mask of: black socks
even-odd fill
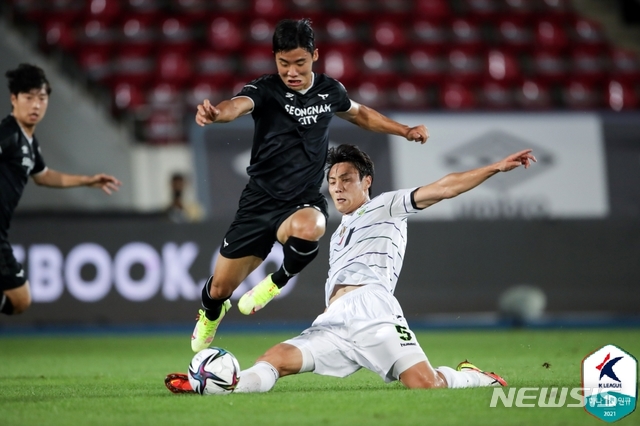
[[[222,299],[212,299],[209,292],[212,281],[214,276],[210,276],[203,288],[202,293],[202,305],[205,311],[205,315],[209,320],[214,321],[219,317],[221,312],[223,303],[230,298],[229,297]]]
[[[7,315],[12,315],[14,310],[13,306],[11,301],[3,292],[0,298],[0,313],[3,313]]]
[[[310,241],[291,236],[283,246],[284,259],[282,265],[272,276],[272,281],[281,289],[291,278],[297,274],[317,256],[319,243],[318,241]]]

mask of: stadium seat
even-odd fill
[[[421,47],[417,47],[408,51],[403,57],[405,61],[404,67],[409,78],[413,82],[419,85],[434,84],[438,84],[442,79],[445,73],[446,67],[446,62],[440,51],[436,48]]]
[[[381,15],[386,16],[391,16],[395,18],[402,19],[409,18],[410,16],[413,5],[413,0],[378,0],[378,11]]]
[[[566,58],[561,54],[555,51],[542,50],[535,51],[532,58],[533,66],[533,75],[538,79],[547,83],[562,83],[567,78],[568,64]]]
[[[405,47],[406,43],[406,39],[402,25],[403,24],[391,19],[385,18],[376,20],[369,28],[369,39],[374,41],[374,47],[387,51],[396,51]]]
[[[196,42],[196,32],[197,22],[195,18],[189,15],[180,15],[176,16],[170,16],[164,17],[159,21],[160,39],[160,49],[165,47],[185,49],[191,50],[195,48]]]
[[[65,51],[70,52],[74,50],[77,46],[77,40],[73,25],[67,21],[58,19],[57,17],[47,20],[42,27],[42,40],[41,44],[46,52],[55,48],[59,48]]]
[[[372,108],[377,109],[386,108],[389,104],[388,86],[386,85],[377,83],[368,79],[366,79],[355,84],[353,88],[349,92],[350,98],[357,102]]]
[[[536,8],[538,0],[504,0],[502,12],[505,17],[527,17],[532,16]]]
[[[395,81],[399,71],[394,55],[383,50],[372,48],[370,48],[363,51],[360,55],[360,68],[363,74],[372,82],[386,86],[390,85]]]
[[[211,0],[215,3],[213,7],[213,11],[216,16],[222,16],[231,17],[235,19],[241,18],[245,17],[250,10],[250,0]]]
[[[574,12],[572,7],[571,0],[540,0],[539,8],[538,9],[540,16],[545,17],[552,17],[557,20],[562,20],[567,19],[572,16],[573,12]]]
[[[348,16],[352,18],[360,18],[358,19],[367,18],[374,13],[374,2],[367,0],[340,0],[335,3],[336,15],[339,16]]]
[[[599,87],[589,82],[572,79],[563,85],[561,89],[561,95],[564,106],[569,109],[578,110],[584,110],[588,109],[601,108],[603,104],[602,92]]]
[[[440,101],[441,107],[447,110],[468,110],[477,106],[477,102],[473,93],[468,86],[455,82],[448,82],[443,85],[440,92]]]
[[[325,73],[331,77],[337,79],[344,84],[347,89],[350,89],[354,81],[361,77],[359,66],[350,51],[341,49],[331,48],[324,53],[320,52],[320,57],[322,58],[322,62],[318,68],[321,72]]]
[[[272,39],[276,24],[277,24],[277,20],[271,20],[260,17],[250,20],[246,33],[246,43],[250,46],[272,47]]]
[[[163,81],[157,83],[150,86],[146,93],[146,100],[148,105],[155,107],[179,105],[183,102],[182,94],[183,94],[179,86]]]
[[[610,75],[614,80],[624,82],[635,82],[640,81],[640,57],[636,54],[628,50],[618,48],[614,48],[609,52],[610,62]]]
[[[416,47],[435,46],[444,46],[449,42],[450,36],[450,27],[442,22],[434,19],[418,17],[411,21],[408,31],[408,43],[409,43]]]
[[[514,55],[507,51],[498,49],[491,49],[487,52],[486,67],[486,77],[493,81],[505,83],[513,83],[521,77],[522,73],[517,60]]]
[[[498,0],[462,0],[461,5],[462,11],[464,15],[484,18],[488,17],[497,16],[501,11],[502,7],[502,3]]]
[[[452,20],[450,33],[451,35],[451,42],[457,47],[461,47],[469,49],[478,49],[484,45],[485,41],[483,40],[482,33],[478,24],[472,19],[466,19],[459,18]]]
[[[526,20],[518,17],[509,16],[494,21],[493,30],[496,42],[501,48],[508,49],[515,53],[530,52],[533,46],[533,36],[532,31]]]
[[[391,107],[401,110],[422,110],[430,108],[432,106],[426,89],[424,86],[416,84],[412,81],[406,81],[402,80],[389,88],[389,100]]]
[[[164,49],[158,53],[157,60],[157,79],[164,82],[179,85],[184,83],[192,76],[192,66],[190,58],[190,52],[184,49]]]
[[[324,22],[323,34],[326,45],[332,48],[350,49],[355,50],[360,48],[360,42],[354,21],[340,17],[333,17]]]
[[[75,0],[51,0],[45,8],[46,15],[45,19],[55,18],[57,20],[69,23],[75,21],[79,18],[83,11],[84,2]],[[39,19],[40,23],[43,20]]]
[[[534,25],[534,34],[535,42],[537,47],[560,52],[565,50],[569,44],[567,36],[562,26],[556,21],[548,19],[539,19]]]
[[[510,110],[516,108],[515,95],[513,87],[508,84],[491,81],[485,81],[481,87],[478,96],[480,106],[485,109],[492,110]]]
[[[579,79],[584,82],[597,83],[602,83],[607,76],[609,68],[609,58],[605,55],[591,49],[592,48],[577,47],[579,48],[572,49],[570,57],[570,73],[572,77]]]
[[[184,130],[184,112],[182,108],[177,106],[171,106],[169,107],[163,106],[161,107],[151,108],[146,111],[136,114],[138,131],[141,137],[149,143],[163,145],[177,142],[182,143],[186,138]]]
[[[235,95],[227,85],[221,84],[216,80],[211,78],[197,78],[189,81],[189,83],[185,86],[184,95],[185,101],[187,108],[186,114],[188,117],[190,112],[195,115],[197,105],[201,104],[207,98],[214,106],[221,101]]]
[[[107,20],[90,18],[82,24],[81,30],[78,36],[78,42],[86,48],[91,48],[95,46],[114,46],[118,41],[118,33],[114,26],[112,26],[110,21]]]
[[[135,45],[148,48],[150,49],[154,47],[159,38],[159,34],[155,19],[156,15],[144,14],[128,14],[118,23],[119,31],[119,42],[126,45]]]
[[[415,0],[414,7],[414,16],[419,16],[434,20],[445,20],[451,18],[453,14],[448,0]]]
[[[276,67],[273,53],[270,46],[266,46],[262,47],[256,47],[245,50],[241,58],[240,75],[242,77],[247,81],[252,80],[264,74],[272,73],[276,71]]]
[[[164,0],[122,0],[127,10],[133,13],[140,14],[155,14],[159,13],[162,9],[164,5]]]
[[[92,81],[103,82],[108,82],[112,76],[113,70],[113,63],[111,59],[111,48],[93,48],[81,50],[77,55],[77,61],[80,67],[88,78]]]
[[[605,87],[605,101],[607,106],[614,111],[619,111],[640,108],[639,96],[637,88],[633,83],[629,83],[617,80],[609,80]]]
[[[143,106],[146,102],[144,91],[145,91],[144,86],[136,82],[130,82],[125,79],[113,81],[112,83],[113,107],[116,113],[120,111],[129,110],[134,111]]]
[[[284,0],[251,0],[250,10],[254,17],[259,17],[276,21],[284,17],[288,10],[288,6]]]
[[[526,110],[542,110],[551,109],[554,105],[548,86],[543,82],[530,79],[526,79],[517,87],[515,96],[517,104],[522,108]]]
[[[460,83],[469,84],[475,84],[480,82],[483,78],[485,67],[485,62],[484,57],[474,51],[476,50],[455,48],[448,52],[447,56],[447,68],[446,72],[450,78]]]
[[[599,24],[592,20],[584,18],[574,19],[570,27],[570,35],[572,43],[583,49],[589,48],[594,51],[600,51],[606,48],[607,43],[606,38],[600,24]]]
[[[213,2],[209,0],[173,0],[171,3],[172,10],[183,16],[205,15],[210,12],[213,6]]]
[[[123,79],[134,84],[145,84],[153,80],[156,75],[156,61],[150,50],[146,48],[133,46],[121,46],[115,54],[114,59],[114,70],[113,74],[116,79]]]
[[[220,51],[230,52],[238,50],[244,41],[244,30],[236,20],[221,16],[217,16],[209,21],[207,24],[207,40],[211,48]]]
[[[216,52],[206,48],[198,51],[192,55],[194,58],[194,70],[195,78],[206,79],[215,82],[216,85],[222,85],[227,84],[234,75],[238,74],[238,66],[236,58],[228,54],[220,52]]]
[[[85,5],[85,9],[84,13],[86,14],[87,18],[98,19],[105,21],[110,21],[121,15],[122,9],[120,0],[88,0]]]

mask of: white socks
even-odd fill
[[[267,392],[273,388],[279,377],[277,369],[267,362],[263,361],[260,361],[248,369],[241,371],[239,375],[239,383],[234,392],[237,393],[252,393]]]
[[[495,380],[479,372],[471,370],[463,371],[457,371],[452,368],[444,366],[436,368],[436,371],[441,373],[445,378],[449,388],[468,388],[490,386]]]

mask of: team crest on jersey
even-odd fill
[[[292,100],[293,99],[295,95],[293,93],[287,92],[285,95],[286,98],[290,100]]]
[[[318,96],[322,98],[324,100],[326,100],[329,95],[327,94],[318,94]]]
[[[361,208],[357,210],[356,214],[359,216],[361,216],[365,214],[366,210],[366,208],[365,207],[361,207]]]

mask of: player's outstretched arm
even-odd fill
[[[223,101],[214,107],[207,98],[203,103],[198,105],[195,120],[198,125],[203,126],[214,123],[224,123],[232,121],[241,116],[249,112],[253,109],[253,101],[247,97],[239,97]]]
[[[476,187],[497,173],[510,171],[520,166],[529,167],[532,161],[536,161],[535,157],[531,154],[532,149],[527,149],[510,155],[498,162],[487,166],[463,172],[450,174],[433,183],[421,187],[414,193],[414,200],[418,208],[426,208],[442,200],[453,198]]]
[[[122,183],[116,178],[110,175],[104,174],[97,174],[92,176],[78,175],[74,175],[60,172],[50,169],[46,169],[45,171],[33,176],[35,183],[39,185],[56,188],[66,188],[82,186],[92,187],[101,189],[109,195],[118,190]]]
[[[337,116],[353,123],[364,129],[376,132],[396,135],[404,137],[410,141],[420,142],[422,145],[426,142],[429,136],[428,129],[423,125],[412,127],[399,123],[385,116],[373,109],[352,101],[352,107],[346,112],[336,113]]]

